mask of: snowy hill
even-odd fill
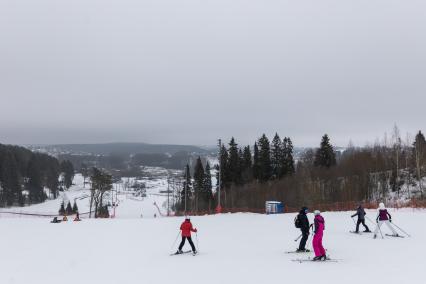
[[[153,218],[155,214],[158,217],[167,213],[167,193],[161,193],[167,191],[167,170],[159,168],[150,168],[151,177],[142,178],[136,181],[135,178],[124,178],[113,185],[114,191],[113,196],[118,198],[118,205],[115,212],[117,218],[139,218],[142,216],[145,218]],[[49,200],[43,203],[24,207],[2,208],[0,211],[0,217],[14,217],[9,212],[21,213],[28,214],[57,215],[62,201],[73,203],[75,199],[82,217],[87,217],[84,213],[89,212],[90,204],[90,195],[89,186],[84,187],[83,178],[80,174],[75,176],[73,183],[75,184],[69,190],[60,193],[60,197],[54,200]],[[145,186],[146,193],[146,197],[141,197],[139,193],[129,187],[136,182],[141,183]],[[110,199],[112,204],[112,197],[110,193]],[[155,206],[154,203],[160,207]]]
[[[178,245],[171,247],[177,235],[181,219],[177,217],[150,219],[86,219],[79,223],[71,222],[51,225],[46,219],[18,219],[0,218],[0,227],[3,240],[0,244],[2,275],[2,283],[28,284],[79,283],[125,284],[130,283],[174,283],[178,284],[205,283],[269,283],[273,282],[296,283],[336,283],[357,284],[361,281],[365,283],[423,283],[423,260],[426,250],[424,243],[426,231],[423,225],[426,216],[425,212],[408,210],[391,211],[394,221],[412,234],[411,238],[372,239],[371,234],[357,235],[348,233],[353,227],[349,212],[324,213],[326,224],[324,244],[332,258],[338,259],[338,263],[297,263],[290,260],[297,258],[306,258],[310,255],[296,255],[283,253],[296,248],[294,240],[299,233],[293,224],[294,214],[271,216],[251,214],[226,214],[218,216],[192,217],[192,221],[199,230],[198,237],[193,237],[201,254],[194,257],[190,255],[168,256]]]

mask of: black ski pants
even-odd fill
[[[182,240],[179,246],[179,250],[183,250],[182,249],[185,243],[186,239],[187,239],[191,247],[193,252],[197,251],[196,250],[193,242],[191,237],[186,237],[182,236]]]
[[[359,227],[361,223],[364,227],[366,231],[370,231],[368,227],[365,223],[365,219],[358,219],[357,221],[356,228],[356,232],[360,231],[359,230]]]
[[[304,250],[306,245],[306,243],[309,237],[309,229],[307,230],[302,230],[302,236],[299,246],[299,250]]]

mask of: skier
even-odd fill
[[[298,252],[309,252],[309,250],[305,247],[307,241],[309,237],[309,232],[310,226],[307,214],[309,211],[307,207],[302,207],[300,211],[295,220],[295,226],[301,230],[302,236],[299,246],[299,248],[295,251]]]
[[[56,218],[55,216],[51,222],[52,223],[61,223],[61,220],[58,220],[57,216]]]
[[[176,254],[181,254],[183,253],[182,249],[184,245],[187,239],[192,249],[193,254],[195,255],[197,252],[192,240],[191,236],[191,232],[197,232],[197,228],[193,228],[193,226],[190,220],[190,217],[186,217],[184,222],[182,223],[180,227],[182,238],[182,240],[179,246],[179,248]]]
[[[357,220],[355,233],[358,233],[359,231],[359,227],[361,223],[363,225],[365,229],[364,232],[371,232],[369,228],[366,224],[365,221],[365,217],[366,213],[361,203],[357,209],[357,212],[353,215],[350,217],[352,218],[356,216],[358,216],[358,220]]]
[[[80,216],[79,218],[79,213],[77,212],[75,217],[74,220],[76,222],[81,221]]]
[[[323,232],[325,228],[325,223],[324,218],[320,215],[320,211],[315,209],[314,214],[315,215],[314,222],[314,231],[313,246],[315,254],[314,261],[324,260],[325,262],[326,258],[326,252],[323,246],[322,242],[323,236]]]
[[[377,225],[375,230],[374,233],[374,238],[376,238],[379,230],[383,223],[385,223],[392,232],[392,236],[396,236],[395,237],[399,236],[398,234],[391,225],[392,219],[391,215],[390,215],[385,206],[384,203],[380,203],[379,206],[377,215],[376,220]]]

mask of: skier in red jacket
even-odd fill
[[[182,238],[182,240],[179,246],[179,248],[176,254],[180,254],[183,253],[182,249],[185,243],[186,239],[187,239],[190,245],[191,245],[192,251],[195,255],[197,253],[196,249],[193,243],[191,236],[191,232],[197,232],[197,228],[193,228],[192,222],[191,224],[190,219],[189,217],[186,217],[184,222],[182,223],[180,227]]]

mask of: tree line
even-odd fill
[[[398,129],[395,125],[391,138],[385,136],[383,140],[364,147],[355,147],[351,144],[343,151],[336,151],[327,134],[323,135],[317,148],[306,149],[295,158],[292,140],[288,137],[281,139],[277,133],[271,142],[264,133],[252,146],[239,147],[235,139],[231,139],[228,146],[222,145],[219,154],[220,169],[216,168],[216,180],[219,181],[220,171],[221,189],[220,202],[224,208],[238,208],[263,209],[267,200],[276,200],[284,202],[287,206],[295,208],[304,205],[328,204],[338,202],[355,202],[396,201],[403,197],[423,199],[424,195],[424,179],[426,168],[426,138],[420,130],[412,141],[408,140],[403,142]],[[182,212],[186,193],[187,211],[194,212],[211,211],[218,203],[219,184],[217,181],[215,193],[210,193],[209,187],[200,187],[202,176],[201,163],[197,162],[192,179],[189,174],[189,167],[187,166],[184,183],[177,209]],[[204,170],[204,180],[206,175]]]
[[[74,175],[74,170],[70,161],[64,161],[61,163],[55,158],[46,154],[38,153],[33,152],[23,147],[0,144],[0,207],[13,206],[21,206],[43,202],[48,198],[57,198],[59,190],[63,190],[71,186]]]

